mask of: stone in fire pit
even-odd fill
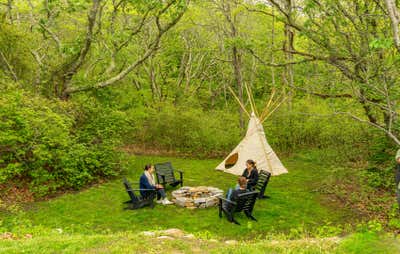
[[[196,208],[205,208],[218,205],[218,197],[223,196],[223,191],[217,188],[213,187],[200,186],[198,187],[190,187],[186,186],[172,192],[173,201],[179,206],[193,209]]]

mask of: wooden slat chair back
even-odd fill
[[[158,183],[163,185],[165,188],[168,183],[171,186],[175,187],[179,185],[183,186],[183,172],[178,170],[175,170],[172,165],[171,162],[166,162],[164,163],[159,163],[155,164],[155,169]],[[175,171],[179,172],[180,176],[179,180],[175,178],[174,171]]]
[[[123,203],[129,205],[123,209],[128,209],[132,210],[141,208],[146,206],[150,206],[152,209],[154,206],[154,199],[156,196],[156,191],[154,190],[146,190],[147,194],[146,197],[141,197],[140,195],[136,195],[135,191],[140,191],[144,189],[133,189],[129,181],[125,178],[123,180],[123,184],[130,198],[131,199]]]
[[[269,197],[265,195],[265,191],[269,182],[271,175],[271,173],[267,171],[263,170],[262,169],[259,173],[259,176],[257,184],[255,187],[255,190],[259,192],[259,194],[258,198],[262,199],[265,198],[269,198]]]
[[[131,200],[126,202],[139,202],[140,200],[138,196],[136,196],[130,184],[126,178],[124,178],[123,183],[128,194]]]
[[[221,197],[219,199],[219,217],[222,218],[222,213],[223,213],[227,216],[228,220],[229,221],[238,225],[240,225],[240,223],[234,218],[234,214],[243,211],[247,217],[255,221],[257,221],[255,217],[252,214],[259,192],[257,191],[251,191],[253,192],[248,192],[241,194],[238,195],[238,198],[236,202],[231,201]]]

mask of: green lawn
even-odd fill
[[[82,235],[83,234],[63,235],[55,235],[24,240],[8,240],[0,241],[0,253],[14,254],[25,253],[61,253],[65,254],[84,253],[156,253],[199,253],[230,254],[234,253],[239,254],[263,254],[267,253],[298,254],[320,254],[324,253],[329,254],[342,254],[349,253],[372,254],[389,254],[400,253],[400,241],[386,236],[380,236],[373,233],[360,233],[354,234],[345,238],[307,238],[294,240],[280,239],[270,239],[247,241],[243,241],[232,243],[194,238],[195,239],[187,239],[177,238],[165,240],[155,238],[146,237],[141,234],[137,234],[129,232],[119,232],[121,233]]]
[[[191,210],[174,206],[157,205],[154,209],[146,208],[138,210],[123,210],[122,202],[128,199],[120,178],[108,182],[77,193],[67,194],[50,200],[29,204],[12,212],[0,212],[0,231],[13,231],[21,240],[0,240],[0,253],[41,253],[156,253],[162,251],[169,253],[248,253],[249,248],[254,253],[263,253],[267,250],[271,253],[393,253],[400,252],[398,240],[366,233],[356,234],[343,238],[337,229],[350,222],[350,218],[356,218],[351,212],[340,208],[337,204],[327,202],[326,196],[315,190],[322,188],[325,177],[334,173],[334,167],[327,167],[311,155],[300,154],[283,160],[289,170],[289,174],[273,177],[267,189],[271,198],[257,201],[254,213],[259,222],[251,222],[244,215],[237,216],[241,226],[231,224],[225,219],[219,219],[216,208]],[[178,158],[138,156],[126,176],[132,181],[136,181],[142,172],[143,164],[170,161],[175,167],[185,172],[185,186],[209,185],[225,189],[235,184],[237,177],[214,170],[217,160],[202,160]],[[155,239],[144,239],[138,232],[160,230],[170,228],[178,228],[195,235],[195,239],[176,239],[172,241],[162,241]],[[223,241],[232,239],[239,240],[240,246],[228,246]],[[151,246],[144,252],[141,247],[142,241]],[[22,239],[26,233],[32,234],[34,239]],[[308,236],[323,237],[309,240]],[[322,238],[336,235],[336,238]]]
[[[158,205],[153,209],[147,208],[133,211],[123,210],[122,202],[128,199],[120,179],[116,179],[102,185],[90,188],[79,193],[60,196],[49,201],[33,203],[26,207],[21,219],[28,219],[32,225],[53,229],[60,228],[65,232],[74,233],[98,233],[131,231],[136,232],[155,229],[163,229],[177,227],[191,233],[209,235],[216,238],[225,239],[252,239],[256,237],[261,237],[276,232],[312,231],[330,223],[334,225],[343,223],[350,213],[331,206],[322,205],[321,196],[318,192],[312,191],[318,188],[329,170],[322,165],[312,164],[307,157],[297,156],[283,161],[289,170],[289,174],[273,177],[267,189],[271,198],[257,201],[254,214],[259,223],[250,221],[243,214],[238,217],[241,226],[231,224],[225,219],[219,219],[217,215],[217,208],[191,210],[174,206],[167,206]],[[135,158],[135,164],[128,171],[128,178],[132,181],[136,181],[142,172],[143,164],[159,162],[171,161],[175,167],[184,171],[185,185],[193,186],[200,185],[208,185],[218,187],[225,190],[236,183],[237,176],[220,172],[213,169],[218,162],[217,160],[202,160],[175,158],[139,156]],[[6,216],[4,224],[10,223],[12,216]]]

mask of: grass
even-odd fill
[[[259,223],[249,221],[243,216],[237,217],[243,226],[237,226],[218,218],[216,208],[192,210],[170,206],[163,206],[159,205],[154,209],[147,208],[133,211],[123,211],[122,202],[127,200],[128,196],[124,190],[120,178],[75,194],[69,194],[47,201],[30,204],[25,210],[24,219],[29,219],[33,225],[39,225],[49,228],[60,228],[67,232],[74,233],[93,233],[116,232],[130,230],[138,232],[153,229],[161,229],[177,227],[192,233],[205,233],[221,238],[249,239],[262,236],[272,232],[289,232],[294,229],[309,231],[328,223],[339,224],[349,215],[349,211],[333,209],[332,207],[322,205],[320,201],[322,195],[312,191],[318,187],[324,176],[325,167],[321,165],[313,165],[301,157],[297,157],[284,161],[291,173],[272,178],[268,190],[271,199],[257,201],[254,213]],[[171,161],[175,167],[184,170],[185,185],[193,186],[200,185],[206,185],[218,187],[225,190],[232,186],[236,183],[236,176],[220,172],[213,169],[218,161],[214,160],[200,160],[142,156],[136,158],[135,163],[128,171],[128,178],[133,181],[138,179],[145,164],[151,162]]]
[[[61,250],[65,253],[90,252],[119,253],[129,249],[135,251],[138,232],[171,228],[179,228],[202,239],[217,239],[221,241],[232,239],[243,241],[239,249],[213,243],[197,241],[193,243],[177,239],[169,248],[183,252],[204,248],[211,244],[209,251],[216,253],[244,253],[247,247],[254,249],[254,253],[264,253],[265,248],[269,248],[274,253],[330,253],[334,250],[352,253],[363,253],[358,250],[351,251],[352,243],[360,241],[357,246],[367,245],[377,239],[368,239],[350,238],[339,245],[328,240],[309,243],[301,239],[308,236],[332,236],[342,233],[340,229],[354,217],[351,211],[329,203],[324,195],[315,190],[321,187],[325,177],[330,174],[332,169],[305,154],[301,154],[283,160],[289,170],[289,174],[273,177],[267,189],[270,199],[257,201],[254,213],[259,222],[250,221],[243,215],[237,216],[241,226],[231,224],[225,219],[218,219],[217,208],[191,210],[174,206],[157,205],[154,209],[146,208],[138,210],[123,210],[122,202],[126,201],[128,197],[122,185],[121,179],[116,179],[80,192],[67,194],[47,201],[32,203],[13,213],[0,213],[0,230],[9,231],[19,234],[31,233],[35,237],[26,240],[0,241],[0,252],[15,253],[22,249],[35,254],[40,249]],[[132,181],[137,181],[145,164],[159,162],[171,161],[175,167],[184,171],[185,185],[192,186],[205,185],[214,186],[225,190],[234,185],[238,177],[214,170],[219,161],[147,156],[137,156],[131,168],[127,170],[127,177]],[[283,234],[288,242],[280,246],[274,246],[264,239]],[[154,251],[159,249],[159,245],[151,243]],[[307,245],[310,251],[300,252]],[[57,230],[64,233],[53,235]],[[288,241],[288,239],[300,239],[297,241]]]
[[[391,254],[400,252],[400,247],[399,240],[381,236],[371,233],[355,234],[344,239],[334,238],[319,238],[291,240],[271,240],[245,241],[234,244],[228,244],[224,242],[198,239],[184,239],[178,238],[171,240],[162,240],[155,238],[151,238],[129,232],[104,235],[105,234],[81,235],[83,234],[66,235],[54,235],[26,240],[7,240],[0,243],[0,253],[14,254],[21,253],[62,253],[66,254],[71,253],[161,253],[231,253],[246,254],[283,253],[287,254],[292,253],[305,253],[309,254],[318,253],[334,253],[338,254],[347,253],[380,254]]]

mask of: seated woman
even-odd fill
[[[141,189],[145,189],[156,190],[157,192],[157,201],[155,202],[165,205],[174,204],[168,200],[163,186],[159,184],[156,184],[154,178],[153,174],[154,170],[154,166],[151,164],[149,164],[145,166],[144,171],[140,178],[140,192],[143,197],[147,196],[147,191]]]
[[[247,180],[247,189],[250,190],[254,190],[254,189],[257,184],[259,175],[258,176],[258,171],[256,167],[255,162],[252,160],[250,159],[246,161],[246,168],[243,173],[242,176],[246,178]]]

